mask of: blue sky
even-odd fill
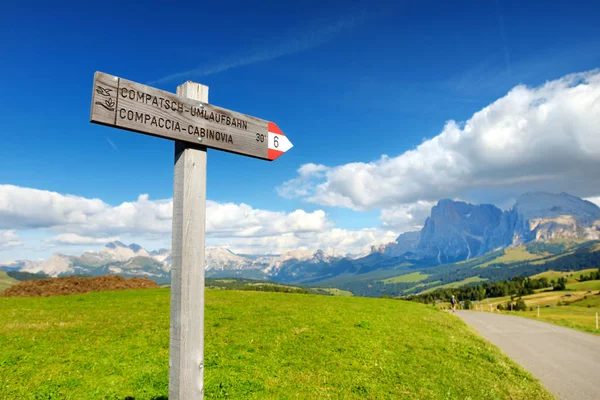
[[[6,246],[0,250],[0,259],[47,257],[53,251],[77,252],[99,246],[108,238],[137,241],[151,247],[170,244],[169,231],[107,225],[94,231],[87,222],[39,221],[21,203],[8,207],[8,192],[17,188],[59,193],[59,200],[68,194],[85,199],[100,199],[106,209],[135,201],[144,193],[150,201],[171,199],[173,180],[173,142],[89,123],[93,73],[98,70],[173,92],[187,79],[209,85],[209,103],[277,122],[295,147],[273,163],[209,150],[207,195],[217,208],[224,204],[247,205],[255,212],[289,220],[289,227],[256,237],[215,227],[211,243],[241,250],[277,240],[282,244],[270,250],[320,246],[319,241],[301,236],[319,233],[328,246],[348,249],[331,238],[333,228],[357,239],[348,243],[361,249],[421,224],[429,205],[442,195],[473,201],[492,201],[506,208],[520,191],[532,188],[571,192],[590,199],[600,195],[589,189],[593,178],[554,180],[539,174],[545,163],[527,165],[537,173],[519,182],[498,178],[499,185],[486,184],[436,191],[425,188],[406,195],[371,186],[345,180],[379,168],[386,171],[383,175],[364,175],[367,180],[383,176],[406,176],[407,170],[394,172],[398,165],[381,160],[382,155],[395,159],[445,131],[447,121],[465,122],[520,84],[534,89],[573,73],[588,72],[600,66],[599,6],[587,1],[497,1],[297,2],[178,2],[175,6],[162,2],[102,2],[102,7],[88,2],[51,2],[2,5],[0,16],[0,87],[0,145],[0,185],[5,185],[3,225]],[[421,183],[395,179],[389,185],[423,187]],[[303,176],[297,170],[308,163],[322,167]],[[315,226],[297,228],[297,219],[314,219]],[[78,235],[79,240],[53,240],[58,235]],[[66,214],[56,200],[50,213]],[[21,194],[34,202],[34,191]],[[493,172],[513,170],[512,164]],[[262,218],[247,223],[262,226]],[[559,100],[568,94],[553,92]],[[247,247],[242,240],[257,240]],[[292,215],[298,209],[307,216]],[[355,232],[371,229],[363,236]]]

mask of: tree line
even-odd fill
[[[434,303],[437,301],[448,302],[453,295],[461,301],[469,302],[474,301],[479,301],[489,298],[511,296],[511,299],[518,298],[535,293],[535,290],[549,288],[556,290],[567,290],[567,279],[564,277],[560,277],[555,280],[550,280],[545,277],[534,279],[521,276],[517,276],[500,282],[486,282],[481,284],[449,289],[439,289],[433,292],[405,297],[406,300],[415,301],[423,303]],[[600,280],[600,267],[597,271],[593,271],[587,275],[580,274],[578,281],[581,282],[591,280]]]
[[[592,280],[600,280],[600,269],[599,267],[598,271],[593,271],[588,275],[586,275],[580,274],[580,276],[578,280],[580,282]]]
[[[47,279],[51,278],[51,277],[42,272],[37,273],[33,273],[21,271],[7,271],[7,275],[19,281],[34,280],[38,280]]]
[[[544,277],[537,279],[526,278],[522,276],[518,276],[510,279],[499,282],[487,282],[478,285],[461,287],[457,288],[441,289],[429,293],[410,296],[406,297],[406,300],[424,303],[434,303],[438,301],[448,302],[454,294],[460,301],[480,301],[489,298],[509,296],[514,297],[520,297],[532,294],[538,289],[550,288],[554,282]]]

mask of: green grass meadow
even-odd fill
[[[388,278],[381,281],[386,284],[392,283],[415,282],[419,282],[424,280],[428,278],[430,276],[421,272],[414,272],[408,274],[396,276],[391,278]]]
[[[429,289],[420,292],[420,294],[425,294],[439,289],[443,289],[456,288],[472,283],[484,282],[487,279],[483,279],[478,276],[473,277],[467,278],[461,281],[453,282],[446,284],[429,288]]]
[[[547,271],[531,276],[532,279],[538,279],[544,277],[550,280],[555,280],[561,277],[566,277],[568,283],[577,283],[577,279],[582,275],[588,275],[592,272],[599,270],[596,268],[590,268],[592,269],[587,269],[576,271],[557,271],[551,270]]]
[[[570,303],[566,305],[547,307],[540,307],[540,318],[537,317],[537,307],[532,311],[516,312],[512,312],[512,315],[516,315],[551,323],[562,326],[593,334],[600,335],[600,330],[596,329],[596,313],[600,313],[600,293],[593,295],[589,295]],[[599,281],[589,281],[589,283],[597,282]],[[527,305],[527,299],[525,301]]]
[[[534,260],[550,255],[548,254],[533,254],[528,251],[523,245],[519,247],[505,249],[503,255],[499,257],[489,261],[477,266],[477,268],[485,268],[493,264],[503,263],[508,264],[520,261]]]
[[[206,294],[205,323],[205,398],[284,399],[552,399],[551,395],[534,378],[479,336],[456,316],[430,306],[394,300],[243,291],[208,290]],[[45,298],[0,298],[0,399],[166,399],[168,395],[169,289],[147,289],[131,291],[105,292]]]
[[[352,292],[335,288],[314,288],[320,290],[321,290],[330,294],[334,296],[344,296],[348,297],[353,296]]]
[[[600,313],[600,281],[595,280],[578,283],[567,283],[567,291],[545,291],[522,297],[528,309],[527,311],[502,311],[502,313],[529,318],[562,326],[593,334],[600,335],[600,330],[596,329],[596,313]],[[498,304],[506,305],[511,300],[509,295],[504,297],[493,298],[473,303],[473,310],[490,312],[489,305],[492,305],[494,312],[500,312],[496,309]],[[448,303],[439,303],[438,307],[450,308]],[[540,317],[537,316],[537,306],[540,306]]]

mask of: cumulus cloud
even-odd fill
[[[416,231],[421,229],[424,221],[430,214],[431,209],[435,204],[435,202],[425,201],[417,201],[416,203],[400,205],[390,208],[382,209],[380,213],[380,217],[383,227],[394,230],[399,232]]]
[[[141,195],[134,201],[112,206],[98,199],[92,199],[40,190],[0,184],[0,228],[37,229],[57,233],[44,241],[50,245],[87,245],[102,244],[117,240],[122,236],[153,239],[171,234],[173,199],[151,200],[147,194]],[[246,204],[207,202],[206,223],[208,243],[212,245],[225,245],[237,251],[264,253],[268,251],[280,252],[300,248],[333,250],[349,252],[394,240],[396,234],[390,231],[374,230],[349,231],[336,228],[323,210],[308,212],[300,209],[289,212],[256,209]],[[16,243],[14,229],[4,235],[8,238],[0,243]]]
[[[23,244],[14,230],[0,230],[0,250],[15,247],[22,246]]]
[[[358,162],[328,167],[307,164],[298,170],[298,176],[278,187],[280,195],[299,198],[322,205],[336,206],[359,210],[384,209],[389,211],[381,213],[384,223],[398,213],[402,214],[402,207],[419,202],[432,202],[444,197],[467,197],[469,191],[501,190],[506,191],[544,190],[558,192],[566,191],[582,197],[592,197],[600,195],[600,128],[600,69],[566,76],[535,88],[518,85],[505,96],[477,112],[465,123],[448,121],[439,135],[396,157],[383,156],[372,163]]]
[[[64,233],[52,237],[47,240],[48,243],[58,244],[65,245],[85,245],[100,244],[104,244],[115,241],[119,241],[120,239],[118,236],[101,238],[97,238],[70,233]]]
[[[303,210],[296,210],[290,213],[286,213],[255,209],[245,204],[227,203],[223,204],[207,201],[207,231],[210,235],[221,236],[255,237],[260,236],[271,236],[276,234],[314,232],[322,231],[332,226],[332,223],[328,220],[324,211],[320,210],[308,213]]]
[[[594,197],[586,198],[585,200],[589,201],[595,204],[600,207],[600,196],[596,196],[598,197]]]
[[[0,228],[44,228],[68,232],[75,235],[67,237],[76,241],[87,235],[101,241],[97,234],[142,233],[170,233],[173,208],[173,199],[151,200],[147,194],[140,195],[136,201],[123,203],[114,207],[98,199],[88,199],[81,197],[40,190],[8,185],[0,185]],[[320,210],[308,213],[303,210],[298,210],[288,213],[255,209],[245,204],[206,202],[206,222],[207,232],[216,236],[263,236],[293,232],[312,232],[321,231],[332,226],[324,211]],[[66,239],[64,235],[58,239]]]
[[[136,201],[123,203],[116,206],[112,206],[98,199],[91,199],[35,189],[0,184],[0,228],[41,228],[68,232],[70,236],[60,235],[55,238],[59,241],[79,242],[93,240],[102,242],[105,235],[171,233],[173,201],[169,199],[150,200],[147,194],[140,195]],[[255,209],[245,204],[207,202],[207,234],[217,236],[238,236],[242,237],[261,236],[298,232],[298,233],[322,231],[332,226],[324,211],[320,210],[308,213],[303,210],[296,210],[289,213]]]
[[[71,224],[83,224],[91,217],[106,210],[109,206],[98,199],[88,199],[81,197],[61,194],[56,192],[26,188],[10,185],[0,185],[0,228],[16,229],[37,228]]]
[[[301,166],[297,171],[299,176],[286,182],[277,188],[276,189],[279,195],[286,198],[292,198],[302,196],[307,196],[311,193],[313,186],[326,176],[325,173],[330,169],[324,165],[309,163]]]
[[[280,235],[248,238],[218,238],[212,241],[213,245],[226,247],[239,254],[279,254],[291,250],[312,250],[319,249],[331,254],[344,255],[348,254],[357,255],[367,253],[371,247],[394,241],[398,235],[393,231],[370,228],[354,231],[338,228],[334,228],[322,232],[312,233],[289,233]]]

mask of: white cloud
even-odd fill
[[[430,214],[432,207],[437,203],[428,201],[417,201],[416,203],[401,205],[381,210],[380,217],[383,227],[400,232],[415,231],[421,229],[424,221]]]
[[[589,201],[595,204],[600,207],[600,196],[596,196],[598,197],[594,197],[586,198],[585,200]]]
[[[270,236],[277,234],[311,232],[323,231],[333,225],[327,219],[325,212],[320,210],[309,213],[302,210],[296,210],[290,213],[277,212],[255,209],[245,204],[227,203],[223,204],[207,201],[207,231],[209,235],[220,236],[232,236],[247,237]]]
[[[85,223],[91,217],[107,209],[108,205],[98,199],[88,199],[81,197],[61,194],[54,192],[21,187],[10,185],[0,185],[0,229],[19,229],[48,227],[60,225]]]
[[[102,244],[122,238],[134,240],[144,238],[147,242],[170,236],[172,220],[172,199],[151,200],[147,194],[140,195],[137,200],[112,206],[98,199],[91,199],[40,190],[0,184],[0,228],[16,228],[57,233],[43,241],[49,245],[72,246]],[[221,203],[207,200],[207,243],[211,245],[226,245],[234,250],[254,253],[279,252],[296,249],[319,249],[342,252],[355,252],[371,246],[393,241],[397,233],[373,229],[350,231],[336,228],[323,210],[308,212],[300,209],[290,212],[284,212],[256,209],[247,204]],[[14,235],[14,230],[0,232],[8,232]]]
[[[309,163],[301,166],[297,171],[299,176],[286,182],[276,189],[279,195],[286,198],[290,198],[309,195],[313,185],[325,177],[325,173],[329,168],[323,165]]]
[[[569,75],[536,88],[517,86],[506,95],[476,113],[465,123],[448,121],[439,135],[396,157],[382,156],[379,160],[368,163],[360,162],[331,167],[307,165],[300,168],[297,177],[283,184],[279,189],[280,194],[287,197],[298,197],[321,205],[336,206],[358,210],[389,209],[381,215],[384,223],[402,208],[420,201],[430,202],[446,197],[466,197],[470,190],[496,190],[509,191],[530,190],[565,191],[583,197],[599,196],[600,192],[600,119],[600,69],[589,72]]]
[[[363,254],[369,251],[371,247],[394,241],[399,235],[395,232],[372,228],[353,231],[338,228],[334,228],[322,232],[314,233],[289,233],[273,236],[246,238],[218,238],[212,241],[212,245],[227,247],[238,254],[279,254],[291,250],[313,250],[320,249],[326,252],[342,255],[349,254]]]
[[[14,230],[0,230],[0,250],[15,247],[22,246],[23,244]]]
[[[101,238],[97,238],[70,233],[64,233],[52,237],[47,240],[47,242],[56,244],[67,245],[84,245],[101,244],[105,244],[111,242],[120,240],[119,236]]]
[[[92,240],[103,242],[105,237],[120,234],[158,234],[171,232],[173,199],[157,200],[150,200],[147,194],[140,195],[135,202],[124,202],[117,206],[112,206],[98,199],[88,199],[81,197],[40,190],[0,184],[0,228],[43,228],[51,230],[67,232],[73,236],[58,236],[57,241],[83,242]],[[276,234],[313,232],[322,231],[332,226],[324,211],[320,210],[309,213],[299,209],[289,213],[255,209],[246,204],[222,203],[207,200],[207,234],[217,236],[235,236],[246,237],[267,236]]]

